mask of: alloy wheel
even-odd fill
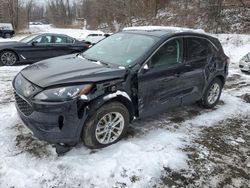
[[[209,90],[207,100],[210,105],[214,104],[218,99],[220,94],[220,85],[218,83],[214,83]]]
[[[124,117],[118,112],[110,112],[103,116],[99,121],[96,128],[95,135],[98,142],[102,144],[109,144],[115,142],[121,135],[123,131],[125,122]]]
[[[10,52],[4,52],[1,56],[1,61],[3,65],[5,65],[10,66],[15,64],[17,60],[16,55],[14,53]]]

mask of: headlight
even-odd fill
[[[18,93],[26,98],[28,98],[41,91],[42,90],[38,87],[34,85],[27,80],[19,73],[15,78],[14,83],[14,87],[17,93]]]
[[[71,100],[78,97],[79,96],[89,93],[93,87],[93,84],[86,84],[88,85],[83,85],[64,87],[56,88],[45,90],[41,92],[34,97],[34,99],[44,101],[58,102],[62,101],[66,101]]]

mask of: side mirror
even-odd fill
[[[143,64],[143,67],[141,69],[141,73],[143,74],[147,72],[148,70],[149,72],[149,66],[147,62],[144,66]]]
[[[35,41],[34,41],[30,44],[33,46],[34,46],[39,42]]]

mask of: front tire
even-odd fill
[[[0,64],[6,66],[12,66],[16,64],[18,59],[17,60],[17,56],[14,52],[10,51],[4,51],[0,53]]]
[[[220,98],[222,90],[222,87],[223,85],[220,79],[216,78],[210,83],[205,92],[201,101],[201,103],[204,108],[210,109],[216,106]]]
[[[122,104],[118,102],[113,102],[105,104],[100,108],[98,109],[94,115],[90,117],[90,118],[86,123],[83,129],[82,135],[82,139],[85,145],[86,146],[92,149],[96,149],[106,147],[115,143],[122,139],[126,133],[129,125],[129,113],[126,107]]]

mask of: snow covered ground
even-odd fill
[[[230,66],[229,77],[218,106],[211,110],[206,110],[196,105],[179,108],[167,113],[144,120],[133,122],[125,139],[110,147],[98,150],[90,150],[80,144],[63,156],[58,157],[53,147],[45,142],[37,140],[23,124],[19,119],[15,110],[11,82],[13,78],[24,66],[10,67],[0,67],[0,171],[0,187],[30,188],[43,187],[100,187],[104,188],[117,187],[169,187],[173,186],[180,187],[217,187],[230,186],[237,187],[250,185],[250,122],[250,105],[245,94],[250,94],[250,75],[241,73],[238,67],[238,61],[250,48],[250,35],[223,35],[217,35],[221,40],[226,52],[230,57],[232,61]],[[21,35],[11,40],[20,39]]]
[[[34,33],[50,33],[65,34],[72,37],[77,39],[80,40],[87,40],[87,41],[95,43],[104,38],[106,38],[103,36],[104,34],[105,33],[99,30],[92,30],[74,29],[68,29],[58,28],[54,28],[50,25],[31,25],[29,31],[29,32]],[[94,36],[96,37],[87,36],[90,34],[97,34],[102,36]]]

